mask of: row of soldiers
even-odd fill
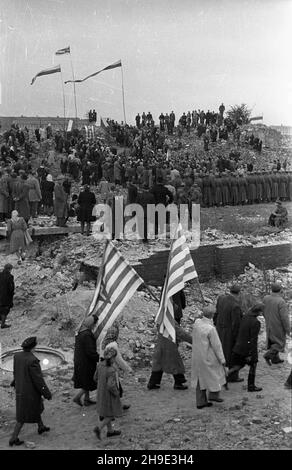
[[[217,175],[212,173],[208,175],[201,174],[195,175],[193,182],[190,178],[186,178],[184,184],[184,195],[189,198],[192,202],[199,203],[204,207],[261,203],[266,202],[292,200],[292,172],[273,173],[265,172],[251,172],[246,175],[225,172]]]

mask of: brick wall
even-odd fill
[[[250,262],[259,268],[272,269],[292,263],[292,245],[288,242],[276,243],[278,244],[268,245],[245,246],[239,245],[226,246],[218,245],[209,245],[201,246],[196,250],[192,250],[191,253],[201,282],[206,281],[216,276],[223,280],[227,280],[244,272],[245,266]],[[146,283],[156,286],[162,286],[167,267],[168,255],[168,250],[156,253],[148,258],[140,260],[138,264],[133,266]],[[89,278],[95,278],[97,274],[98,268],[85,262],[82,268],[87,274]]]

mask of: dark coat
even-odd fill
[[[38,423],[44,408],[42,397],[49,399],[51,398],[51,393],[44,380],[40,366],[39,361],[32,352],[26,352],[25,351],[14,354],[14,366],[13,370],[14,376],[14,383],[16,394],[16,421],[22,423]]]
[[[88,190],[89,191],[85,191],[81,192],[78,198],[78,203],[80,207],[79,207],[77,220],[83,222],[90,222],[92,219],[92,212],[94,207],[96,203],[96,199],[94,193]]]
[[[173,203],[173,195],[163,184],[159,183],[154,185],[150,191],[154,196],[155,202],[155,204],[162,204],[165,206],[169,203]],[[167,197],[169,198],[167,201]]]
[[[7,271],[3,271],[1,272],[0,273],[0,307],[10,307],[10,309],[13,305],[13,299],[15,287],[14,283],[14,279],[13,275],[9,272]]]
[[[73,378],[74,384],[74,388],[81,388],[88,391],[96,390],[96,384],[93,379],[96,368],[96,364],[99,360],[99,356],[96,350],[96,341],[92,332],[88,328],[78,333],[75,339],[74,360],[74,374]]]
[[[42,185],[42,190],[41,188],[42,196],[42,201],[45,206],[53,207],[53,198],[55,183],[51,181],[44,181]]]
[[[247,313],[242,319],[240,326],[238,335],[236,343],[233,349],[233,352],[243,357],[251,357],[251,362],[254,363],[258,362],[258,337],[260,330],[261,325],[260,322],[255,315],[251,313]]]
[[[176,343],[166,338],[159,333],[157,343],[154,352],[153,356],[152,371],[162,371],[166,373],[173,374],[184,374],[185,370],[183,362],[178,350],[178,346],[180,342],[187,342],[192,345],[192,336],[186,332],[180,327],[176,324],[175,328],[176,332]]]
[[[237,338],[242,317],[242,313],[241,308],[237,300],[232,295],[228,294],[227,295],[219,296],[216,307],[216,313],[214,317],[214,323],[221,341],[224,354],[226,361],[226,365],[229,367],[231,363],[231,359],[232,351],[235,345]]]
[[[179,322],[183,315],[182,309],[183,310],[184,310],[186,306],[186,300],[185,295],[183,290],[180,290],[180,291],[173,295],[172,298],[172,299],[174,303],[177,307],[174,312],[175,320]]]

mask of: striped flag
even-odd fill
[[[70,54],[70,46],[63,48],[57,51],[56,52],[55,54],[57,55]]]
[[[96,339],[100,342],[106,331],[116,319],[126,304],[130,299],[140,285],[144,283],[142,279],[124,258],[109,239],[107,240],[103,257],[103,261],[99,271],[95,292],[86,316],[94,315],[98,319],[93,331]]]
[[[186,244],[186,239],[182,232],[182,225],[179,223],[171,246],[168,263],[168,267],[158,312],[156,317],[156,321],[159,331],[164,337],[168,338],[174,342],[176,341],[175,327],[174,310],[172,296],[184,288],[186,282],[190,280],[198,277],[189,249]]]
[[[34,78],[32,80],[31,84],[32,86],[36,79],[36,78],[40,76],[52,74],[59,72],[61,72],[61,66],[59,65],[52,67],[48,69],[43,70],[36,74]]]
[[[88,79],[95,76],[104,71],[116,68],[122,66],[121,60],[118,61],[94,73],[88,76],[83,79],[77,80],[71,80],[65,81],[65,84],[75,82],[75,83],[79,83],[83,82]]]

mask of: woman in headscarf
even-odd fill
[[[104,352],[104,360],[97,365],[96,371],[94,377],[97,383],[97,410],[99,417],[99,426],[94,427],[94,431],[98,439],[101,440],[101,431],[106,425],[107,429],[107,437],[113,437],[121,434],[121,431],[113,429],[112,422],[115,418],[122,415],[122,409],[119,390],[119,380],[116,368],[113,366],[117,355],[116,349],[112,347],[108,347]]]
[[[10,240],[10,253],[17,253],[18,258],[18,265],[25,259],[25,252],[24,250],[26,245],[25,240],[25,233],[27,229],[27,225],[25,221],[22,217],[19,217],[18,210],[13,210],[11,218],[7,223],[7,235]]]
[[[51,401],[52,395],[45,382],[42,373],[39,361],[33,352],[37,344],[37,337],[29,337],[21,345],[23,351],[15,354],[14,359],[13,372],[14,378],[11,386],[15,387],[16,395],[16,425],[9,443],[10,447],[14,445],[18,446],[24,443],[24,441],[19,440],[18,436],[24,423],[38,423],[38,434],[50,431],[49,427],[45,426],[40,416],[44,410],[43,400],[42,397]]]
[[[96,383],[93,379],[96,368],[96,364],[99,360],[99,356],[96,350],[96,341],[92,331],[95,321],[95,319],[91,316],[85,319],[75,339],[74,360],[74,373],[73,378],[74,384],[74,388],[81,389],[74,398],[73,401],[80,406],[82,406],[81,398],[84,394],[84,406],[88,406],[96,403],[90,399],[90,391],[96,390]]]
[[[118,343],[117,343],[119,335],[119,324],[116,320],[112,326],[108,329],[104,338],[101,344],[100,351],[100,356],[101,360],[103,360],[105,353],[108,348],[114,348],[117,352],[114,362],[114,366],[118,372],[119,368],[125,372],[133,374],[133,370],[129,364],[124,360],[119,349]],[[123,395],[123,389],[119,380],[119,385],[120,397],[124,396]],[[130,408],[130,405],[124,404],[122,409],[126,410]]]
[[[54,203],[53,202],[53,197],[55,184],[53,181],[52,175],[48,174],[45,181],[43,182],[41,190],[42,194],[42,203],[44,207],[44,213],[49,216],[51,216],[53,212]]]

